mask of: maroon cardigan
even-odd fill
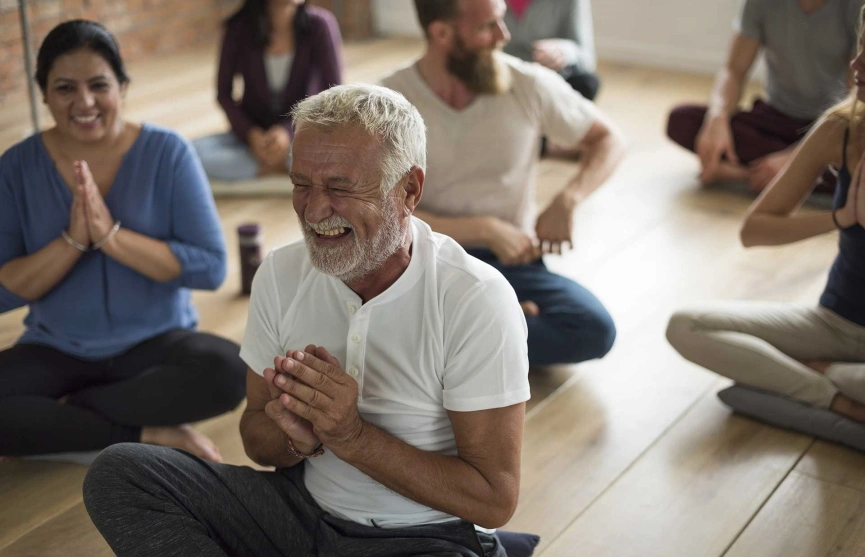
[[[303,99],[342,82],[342,42],[338,24],[333,14],[324,9],[308,5],[307,10],[310,20],[310,26],[305,35],[297,38],[290,75],[278,110],[273,109],[270,91],[265,70],[264,49],[256,42],[254,29],[247,20],[234,20],[227,25],[223,40],[217,79],[217,99],[224,111],[236,136],[245,143],[250,129],[256,126],[265,130],[278,123],[284,125],[292,136],[294,132],[291,120],[286,116],[293,105]],[[232,98],[234,77],[237,73],[242,76],[244,84],[243,96],[239,103]]]

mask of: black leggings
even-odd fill
[[[0,457],[97,450],[119,442],[139,442],[143,426],[173,426],[206,419],[234,409],[244,399],[246,369],[235,343],[213,335],[186,330],[174,330],[145,341],[118,356],[98,361],[80,360],[48,346],[21,343],[0,353]]]

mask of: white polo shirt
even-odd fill
[[[341,280],[313,268],[303,240],[270,252],[256,274],[252,290],[247,328],[240,355],[250,368],[261,375],[275,356],[313,344],[325,347],[359,385],[358,408],[363,419],[422,450],[447,455],[457,455],[453,429],[446,410],[468,412],[514,405],[529,399],[526,321],[513,289],[498,271],[469,255],[451,238],[432,232],[427,224],[412,218],[413,253],[408,268],[390,288],[365,304]],[[392,491],[334,455],[330,450],[322,456],[305,461],[305,484],[317,503],[326,511],[338,517],[382,527],[441,522],[456,518],[408,499]]]

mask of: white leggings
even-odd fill
[[[670,320],[667,331],[667,340],[686,359],[742,384],[774,392],[820,408],[829,408],[839,390],[861,402],[865,391],[865,355],[865,327],[859,326],[822,307],[812,307],[786,303],[724,302],[675,313]],[[831,365],[824,376],[801,363],[811,360],[851,363]]]

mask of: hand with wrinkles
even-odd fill
[[[358,385],[354,379],[344,372],[338,360],[324,348],[311,345],[304,351],[288,351],[285,357],[278,356],[275,360],[275,368],[264,372],[272,378],[268,382],[281,392],[275,401],[285,410],[311,424],[311,432],[328,448],[338,454],[360,436],[364,423],[360,416],[357,403]],[[269,371],[275,372],[271,377]]]
[[[265,414],[271,418],[284,433],[290,437],[296,449],[303,453],[311,453],[321,444],[321,440],[314,434],[312,424],[307,420],[290,411],[279,400],[279,396],[284,392],[273,382],[280,373],[274,370],[279,368],[280,362],[286,358],[278,355],[274,360],[274,368],[268,368],[264,369],[264,375],[272,400],[265,407]],[[305,348],[309,353],[314,354],[315,346],[310,345]]]

